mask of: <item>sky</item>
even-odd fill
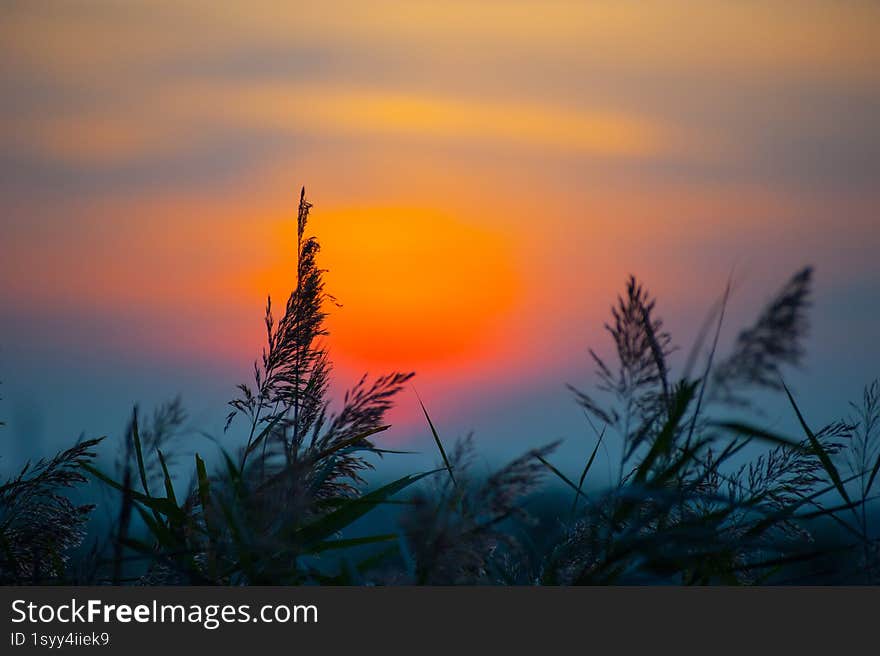
[[[221,435],[226,403],[260,351],[266,294],[281,302],[292,286],[296,204],[301,185],[314,205],[310,229],[320,240],[329,291],[340,300],[328,320],[338,394],[366,371],[415,370],[415,384],[401,396],[387,441],[430,450],[430,437],[418,410],[417,390],[444,437],[474,432],[486,454],[501,454],[565,437],[564,461],[590,452],[592,436],[564,384],[588,388],[595,382],[587,348],[610,355],[603,323],[630,273],[648,286],[683,354],[730,276],[736,284],[721,344],[727,346],[789,276],[806,264],[817,268],[808,359],[789,379],[816,424],[837,418],[880,371],[876,337],[880,328],[880,129],[880,5],[873,2],[456,2],[128,2],[4,2],[0,10],[0,411],[7,464],[44,453],[82,434],[119,436],[134,403],[148,410],[179,392],[198,431]],[[788,421],[782,412],[770,411],[769,423]]]

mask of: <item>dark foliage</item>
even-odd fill
[[[535,490],[546,470],[541,461],[558,445],[554,444],[530,451],[481,480],[473,475],[474,446],[472,435],[456,442],[448,461],[450,475],[434,481],[434,485],[416,493],[401,520],[412,571],[411,583],[436,585],[509,583],[514,574],[510,569],[511,563],[523,557],[523,547],[517,539],[515,528],[518,523],[529,523],[531,519],[523,504]]]
[[[63,580],[71,552],[83,542],[85,521],[93,507],[89,505],[76,505],[65,496],[65,491],[86,481],[81,466],[95,458],[94,449],[101,440],[85,440],[49,459],[40,460],[34,465],[27,463],[17,475],[0,486],[0,584],[45,583]]]
[[[655,314],[656,302],[633,276],[627,282],[625,297],[619,297],[617,305],[611,309],[613,322],[604,326],[614,341],[618,364],[614,371],[592,348],[589,352],[595,364],[599,390],[610,394],[615,405],[602,406],[589,395],[571,387],[579,403],[602,423],[617,430],[623,439],[628,458],[650,435],[644,430],[637,430],[639,421],[642,429],[648,426],[644,421],[649,417],[663,416],[669,404],[668,357],[672,351],[670,335],[663,330],[663,322]]]
[[[383,422],[394,398],[412,376],[408,373],[392,373],[369,381],[365,375],[343,398],[339,411],[331,411],[329,391],[330,361],[324,344],[326,305],[335,300],[324,291],[323,270],[317,267],[318,241],[305,233],[311,205],[302,190],[298,209],[295,284],[280,318],[276,318],[269,298],[264,318],[267,340],[261,359],[254,364],[254,384],[240,384],[225,426],[229,432],[237,415],[248,419],[237,456],[222,452],[223,465],[211,473],[200,456],[195,456],[194,484],[180,497],[168,468],[169,459],[161,448],[182,423],[184,414],[176,402],[159,410],[149,430],[141,431],[135,414],[130,432],[133,445],[125,459],[124,481],[114,481],[93,467],[91,473],[122,492],[122,509],[113,542],[147,564],[140,583],[303,583],[323,576],[312,563],[322,552],[350,545],[337,539],[339,531],[418,477],[409,477],[368,494],[362,494],[364,471],[374,466],[368,457],[384,454],[371,439],[389,427]],[[149,540],[131,537],[126,528],[131,511],[148,528]],[[150,462],[157,463],[161,486],[154,485]],[[115,571],[124,557],[117,548],[113,557]],[[385,536],[361,542],[384,541]],[[129,482],[138,479],[140,490]]]
[[[812,269],[807,267],[793,276],[768,305],[758,318],[754,325],[739,334],[734,350],[714,371],[713,382],[717,385],[719,394],[731,401],[741,401],[742,397],[736,395],[736,386],[755,386],[781,390],[781,374],[783,365],[797,365],[804,354],[803,341],[808,332],[808,310]]]
[[[82,441],[51,459],[24,468],[0,488],[0,583],[220,584],[618,584],[622,583],[753,584],[767,582],[876,583],[880,578],[880,543],[870,510],[880,466],[880,383],[869,385],[849,418],[813,431],[784,380],[785,367],[799,364],[804,348],[812,270],[804,268],[781,289],[751,327],[741,332],[730,354],[716,358],[730,284],[717,310],[714,338],[699,377],[691,377],[691,362],[679,376],[669,360],[674,351],[653,297],[631,276],[607,323],[616,362],[589,351],[598,381],[596,394],[573,390],[595,433],[595,443],[571,477],[551,461],[556,443],[534,450],[485,475],[475,474],[473,438],[460,439],[448,453],[426,409],[425,416],[441,458],[437,470],[406,476],[369,490],[363,476],[387,451],[377,445],[388,411],[413,374],[395,373],[358,381],[334,407],[330,400],[331,361],[324,342],[326,309],[336,302],[325,290],[317,240],[305,234],[311,206],[301,191],[297,217],[297,252],[294,287],[279,318],[268,298],[265,311],[266,345],[249,384],[240,384],[224,429],[237,446],[231,453],[221,449],[213,468],[198,454],[183,455],[178,447],[187,417],[179,398],[160,407],[147,422],[134,412],[112,477],[93,462],[99,440]],[[749,410],[754,390],[785,394],[802,432],[795,439],[761,427],[751,418],[720,422],[718,410]],[[92,506],[75,504],[68,493],[88,475],[119,495],[104,535],[82,544]],[[401,504],[397,532],[365,535],[357,523],[379,506]],[[606,435],[617,433],[620,446],[617,477],[603,488],[591,477],[601,446],[609,460]],[[549,494],[541,479],[549,473],[569,497],[537,515],[532,508]],[[193,458],[189,479],[172,475]],[[835,541],[823,538],[832,527]]]

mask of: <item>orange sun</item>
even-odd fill
[[[338,297],[342,307],[330,307],[328,325],[333,356],[361,365],[415,369],[442,364],[453,365],[488,352],[500,337],[501,322],[514,303],[518,288],[508,243],[503,235],[425,209],[376,208],[313,214],[310,231],[318,235],[322,245],[319,265],[326,270],[327,290]]]

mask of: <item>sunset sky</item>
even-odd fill
[[[880,126],[880,4],[873,2],[418,2],[129,2],[3,2],[0,13],[0,418],[8,424],[0,434],[13,463],[84,433],[118,435],[134,401],[147,409],[180,392],[196,426],[218,436],[234,385],[245,379],[264,339],[261,318],[267,292],[280,303],[292,284],[296,203],[302,184],[314,206],[310,230],[320,238],[329,291],[342,303],[329,318],[338,392],[366,371],[416,370],[415,388],[449,439],[473,429],[487,452],[505,452],[565,437],[572,454],[592,448],[588,430],[564,383],[589,387],[593,380],[587,348],[609,354],[603,323],[628,274],[637,274],[655,295],[682,357],[731,274],[736,286],[722,343],[727,346],[789,275],[807,263],[817,267],[812,330],[806,367],[789,375],[818,423],[835,419],[880,370]],[[406,391],[395,414],[392,442],[430,449],[414,391]]]

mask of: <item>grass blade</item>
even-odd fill
[[[578,487],[578,486],[567,477],[558,469],[542,456],[538,454],[535,454],[535,458],[539,460],[543,464],[554,474],[568,486],[572,488],[576,492],[576,496],[579,495],[586,496]]]
[[[312,523],[298,530],[296,536],[300,543],[307,547],[313,547],[349,525],[393,495],[420,480],[441,470],[435,470],[415,475],[408,475],[357,498],[347,500],[343,505]]]
[[[139,433],[137,411],[137,407],[134,407],[131,429],[131,436],[135,449],[137,465],[142,487],[146,496],[151,496],[149,489]]]
[[[111,487],[125,494],[130,495],[131,499],[150,509],[155,514],[162,514],[176,521],[183,521],[185,518],[183,512],[167,498],[150,497],[122,485],[103,473],[98,469],[87,463],[80,463],[80,466],[95,477]]]
[[[602,443],[605,433],[605,428],[604,426],[599,436],[598,440],[581,474],[577,487],[577,493],[574,498],[573,501],[571,513],[573,516],[576,511],[577,502],[579,497],[582,493],[582,489],[585,479],[593,464],[599,448]]]
[[[356,444],[375,434],[388,430],[392,426],[388,425],[383,425],[376,428],[369,430],[350,438],[348,438],[322,451],[316,456],[316,460],[321,460],[326,458],[341,450]]]
[[[794,399],[788,388],[782,380],[782,385],[791,404],[803,429],[808,438],[813,449],[843,499],[848,503],[852,503],[843,483],[838,471],[824,447],[814,434],[807,424]]]
[[[168,470],[165,459],[160,449],[157,449],[158,456],[163,473],[164,484],[166,492],[166,495],[170,502],[176,506],[178,505],[173,487],[173,483]]]
[[[763,429],[755,427],[745,423],[732,421],[723,421],[719,422],[711,422],[710,426],[717,428],[728,430],[735,433],[767,442],[777,445],[781,445],[803,453],[812,453],[812,451],[793,439],[787,438]]]
[[[199,499],[202,506],[203,513],[208,506],[210,501],[210,480],[207,474],[206,467],[204,462],[197,453],[195,457],[198,486]]]
[[[436,444],[440,453],[453,485],[457,487],[457,485],[452,466],[448,458],[437,431],[421,399],[419,398],[419,402],[434,438]]]
[[[668,418],[659,434],[654,441],[649,451],[636,470],[635,480],[638,484],[645,482],[651,469],[659,458],[670,451],[673,446],[678,427],[686,412],[688,407],[693,399],[697,384],[683,381],[677,389],[670,409]]]

